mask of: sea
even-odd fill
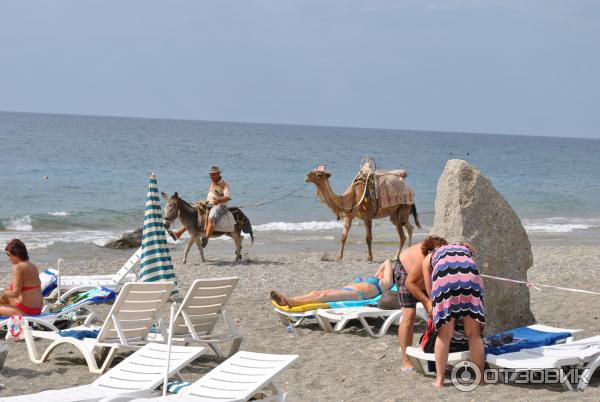
[[[358,171],[362,157],[373,157],[379,169],[405,169],[408,174],[406,181],[416,194],[416,205],[424,227],[416,236],[423,237],[432,226],[437,182],[448,159],[464,159],[482,171],[514,208],[531,237],[554,242],[600,242],[600,140],[591,139],[335,127],[62,115],[0,112],[0,244],[19,237],[40,260],[50,261],[58,257],[96,255],[109,252],[103,245],[125,232],[142,226],[144,205],[150,172],[156,173],[159,189],[170,195],[176,192],[186,201],[205,199],[209,181],[207,172],[211,165],[218,165],[231,188],[233,205],[242,206],[253,224],[257,245],[271,249],[314,249],[335,253],[342,225],[316,195],[314,185],[305,183],[306,173],[320,165],[327,165],[334,191],[341,193],[347,188]],[[398,242],[395,230],[387,218],[374,223],[374,242],[389,245]],[[356,221],[347,247],[364,250],[364,228]],[[569,136],[578,136],[575,127]]]

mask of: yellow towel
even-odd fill
[[[278,309],[285,312],[292,313],[299,313],[316,310],[320,308],[325,309],[329,309],[329,304],[325,303],[316,303],[308,304],[292,307],[286,306],[282,306],[278,304],[272,299],[272,305]]]

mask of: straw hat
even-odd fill
[[[210,167],[209,174],[210,175],[214,173],[221,173],[221,171],[218,166],[214,165]]]

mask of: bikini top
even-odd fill
[[[29,286],[22,286],[21,288],[21,292],[24,292],[36,289],[41,289],[41,284],[37,284],[39,285]],[[10,282],[9,287],[10,291],[11,290],[13,289],[13,284],[14,283]]]
[[[366,283],[376,287],[378,291],[378,295],[382,293],[382,290],[380,286],[380,280],[378,277],[371,275],[367,277],[366,278],[359,275],[359,276],[355,277],[352,283]]]

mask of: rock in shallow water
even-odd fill
[[[104,247],[118,249],[136,248],[140,247],[142,243],[142,239],[143,229],[139,228],[132,232],[128,232],[122,235],[119,239],[111,241],[106,243]]]
[[[474,245],[477,250],[474,256],[482,274],[527,281],[527,271],[533,264],[533,258],[530,242],[519,218],[510,205],[494,187],[489,179],[473,166],[462,160],[449,160],[438,182],[435,206],[435,220],[431,233],[445,238],[450,242],[468,242]],[[529,289],[523,285],[484,278],[484,305],[486,320],[486,334],[492,334],[513,328],[532,324],[535,320],[530,308]]]

